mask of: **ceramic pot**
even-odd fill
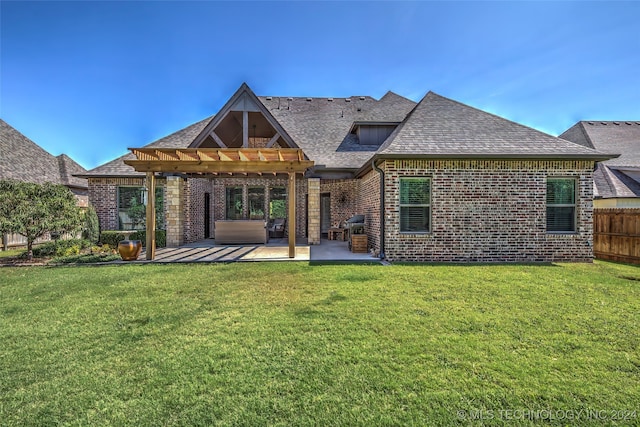
[[[118,246],[118,250],[121,257],[124,261],[133,261],[137,259],[142,249],[142,244],[141,240],[124,240],[119,242]]]

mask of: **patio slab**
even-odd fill
[[[156,253],[156,259],[152,261],[145,260],[146,254],[144,249],[136,262],[167,263],[227,262],[255,262],[278,261],[339,261],[380,262],[369,254],[358,254],[349,252],[347,242],[322,239],[321,245],[309,245],[302,242],[296,245],[296,258],[289,258],[288,245],[285,239],[272,239],[267,245],[215,245],[215,240],[208,239],[197,242],[191,243],[175,248],[157,248]]]

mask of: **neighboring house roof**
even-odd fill
[[[146,147],[169,148],[187,148],[191,143],[201,132],[214,116],[211,116],[174,133],[159,139],[145,146]],[[144,176],[144,173],[134,171],[133,167],[125,164],[123,160],[134,160],[135,156],[131,153],[122,156],[95,168],[81,175],[85,177],[104,177],[127,176]]]
[[[0,118],[0,179],[15,179],[20,181],[40,183],[49,182],[81,189],[87,189],[87,181],[73,175],[86,173],[85,169],[66,155],[53,156]]]
[[[559,137],[596,150],[620,154],[620,156],[603,162],[608,166],[640,168],[640,121],[580,121],[559,136]]]
[[[258,100],[269,115],[268,120],[274,119],[286,134],[315,164],[315,169],[350,170],[366,167],[374,156],[394,157],[538,158],[585,159],[600,160],[612,157],[600,152],[538,131],[430,92],[418,103],[388,91],[379,101],[369,96],[355,96],[348,98],[274,97],[256,97],[244,83],[221,111],[213,116],[146,146],[158,146],[180,148],[196,145],[222,118],[225,109],[245,92],[249,94],[248,100]],[[353,131],[354,124],[401,123],[381,146],[361,145]],[[121,161],[133,157],[129,154],[88,172],[85,176],[141,176]]]
[[[612,167],[611,168],[602,163],[598,163],[596,170],[594,172],[594,197],[605,198],[633,198],[640,197],[640,183],[627,175],[623,172]]]
[[[635,178],[628,175],[631,171],[635,171],[636,177],[640,172],[640,121],[580,121],[560,135],[559,137],[587,147],[607,152],[620,153],[619,157],[606,160],[599,163],[594,173],[595,196],[602,198],[631,198],[640,197],[640,182]]]

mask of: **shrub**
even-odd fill
[[[166,247],[166,230],[156,230],[156,247]],[[144,229],[132,234],[131,237],[132,240],[141,240],[144,248],[146,245],[146,232]]]
[[[37,257],[49,257],[47,256],[55,257],[79,254],[82,249],[88,248],[92,245],[90,241],[82,239],[70,239],[68,240],[59,240],[47,242],[33,249],[33,255]]]
[[[119,242],[125,239],[125,235],[119,231],[115,230],[108,231],[102,231],[100,235],[100,243],[108,245],[113,248],[117,248]]]
[[[90,206],[84,214],[84,220],[82,236],[84,239],[88,240],[92,243],[97,243],[100,237],[99,222],[97,214],[94,208]]]
[[[66,264],[69,263],[92,263],[109,262],[121,259],[118,255],[108,253],[102,254],[92,254],[74,255],[57,258],[54,260],[57,262]]]
[[[125,239],[125,235],[119,231],[115,230],[116,231],[102,231],[100,241],[103,244],[107,244],[113,248],[117,248],[119,242]],[[166,247],[166,230],[156,230],[156,247]],[[132,240],[141,240],[143,246],[146,246],[146,230],[140,230],[131,234],[129,238]]]

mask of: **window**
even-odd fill
[[[400,178],[400,232],[430,232],[430,178],[418,177]]]
[[[243,187],[226,187],[226,220],[232,220],[243,219]]]
[[[118,187],[117,193],[118,209],[118,226],[120,230],[137,230],[144,229],[146,225],[146,201],[145,196],[146,190],[142,187],[124,187]],[[164,229],[163,187],[156,187],[156,229]]]
[[[546,200],[547,206],[546,210],[547,218],[546,217],[547,232],[576,232],[576,180],[572,178],[547,178],[547,191]]]
[[[286,187],[271,187],[269,190],[269,218],[286,218],[287,209],[286,198]]]
[[[249,187],[248,191],[249,213],[250,219],[264,219],[265,217],[264,208],[265,210],[265,191],[264,187]]]

